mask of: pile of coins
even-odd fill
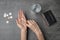
[[[3,17],[7,19],[8,19],[8,20],[6,20],[7,25],[9,23],[9,18],[10,19],[14,18],[13,17],[11,12],[7,13],[9,14],[5,13],[4,13]]]

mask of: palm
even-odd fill
[[[22,10],[21,9],[18,13],[18,19],[16,21],[17,24],[20,29],[26,29],[26,19]]]

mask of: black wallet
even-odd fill
[[[43,13],[43,14],[49,25],[52,25],[57,22],[56,19],[53,14],[51,10],[49,10]]]

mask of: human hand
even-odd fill
[[[37,23],[33,20],[27,20],[27,25],[33,32],[40,31],[41,34],[41,31]]]
[[[24,15],[23,10],[20,10],[18,13],[18,17],[16,21],[18,27],[22,30],[26,30],[27,29],[26,24],[26,19]]]
[[[41,30],[38,25],[34,20],[28,20],[27,22],[27,26],[35,33],[38,39],[39,40],[44,40],[43,34],[42,34]]]

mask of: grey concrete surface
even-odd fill
[[[32,19],[36,20],[36,21],[39,25],[40,29],[41,28],[46,40],[60,40],[60,0],[0,0],[0,40],[20,40],[20,30],[17,26],[15,21],[17,17],[18,11],[18,10],[23,9],[25,12],[28,19]],[[43,19],[40,14],[37,14],[31,13],[31,6],[36,3],[41,3],[39,4],[43,7],[42,8],[41,14],[48,10],[51,10],[56,18],[57,19],[57,23],[51,26],[46,26],[43,21]],[[5,12],[7,13],[12,12],[13,14],[13,19],[9,20],[10,22],[11,23],[7,24],[4,22],[8,19],[3,18],[4,11]],[[29,29],[28,30],[28,40],[37,40],[37,38],[35,34]]]

